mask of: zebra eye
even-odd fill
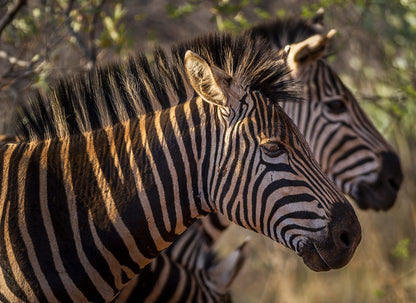
[[[338,99],[336,100],[330,101],[325,103],[325,104],[328,108],[330,112],[336,114],[340,114],[346,112],[347,108],[343,100]]]
[[[285,152],[285,149],[280,146],[277,142],[273,141],[266,141],[268,142],[261,143],[261,147],[266,155],[273,158],[279,156]]]

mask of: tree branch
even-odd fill
[[[27,2],[27,0],[18,0],[16,4],[12,9],[8,11],[4,17],[0,19],[0,35],[7,25],[10,24],[18,12]]]
[[[64,13],[65,17],[65,18],[64,22],[67,27],[70,34],[74,37],[82,51],[83,51],[85,56],[89,59],[89,51],[88,47],[81,38],[74,30],[71,25],[71,19],[70,14],[74,1],[72,0],[70,0],[68,4],[67,8]]]
[[[101,0],[101,2],[95,7],[94,12],[91,23],[91,28],[89,34],[89,38],[90,48],[89,57],[93,68],[95,65],[97,56],[95,44],[94,42],[95,38],[96,27],[100,11],[104,4],[106,0]]]

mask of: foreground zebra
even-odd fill
[[[293,68],[292,76],[304,84],[304,96],[307,102],[291,103],[281,103],[282,106],[309,141],[313,153],[328,175],[346,194],[351,194],[359,206],[364,209],[387,210],[394,204],[402,178],[400,163],[396,153],[377,131],[363,112],[355,99],[336,74],[321,57],[325,50],[328,40],[315,36],[323,33],[323,11],[319,11],[311,22],[299,18],[279,20],[253,28],[250,33],[254,38],[260,36],[270,41],[274,48],[279,49],[286,45],[291,45],[289,56],[289,63]],[[194,269],[193,265],[199,246],[212,245],[229,224],[227,219],[219,214],[212,214],[200,220],[202,229],[198,227],[199,234],[191,230],[187,242],[181,241],[175,242],[165,253],[171,263],[186,267],[191,273]],[[141,274],[140,280],[131,282],[136,283],[135,290],[131,295],[129,302],[142,302],[143,292],[155,299],[154,293],[170,293],[175,289],[175,285],[159,283],[141,283],[152,277],[163,276],[166,280],[170,280],[169,273],[164,267],[153,267]],[[305,60],[293,60],[302,49]],[[188,290],[183,290],[184,296]]]
[[[49,97],[49,102],[39,97],[33,106],[33,115],[53,115],[57,121],[64,121],[66,109],[60,106],[60,101],[79,109],[77,120],[86,122],[80,132],[63,126],[56,133],[48,132],[48,125],[40,125],[44,139],[31,132],[28,142],[22,135],[20,143],[2,143],[0,149],[2,170],[0,200],[1,232],[0,247],[0,300],[5,301],[110,301],[122,287],[198,218],[217,210],[237,224],[265,235],[297,252],[311,269],[319,271],[344,266],[351,258],[361,238],[361,229],[351,205],[322,172],[312,158],[307,144],[277,102],[294,100],[291,83],[286,80],[287,70],[278,53],[268,52],[266,43],[245,38],[232,38],[227,35],[203,38],[172,51],[172,57],[159,50],[154,56],[155,66],[150,66],[144,56],[100,70],[74,80],[62,81]],[[95,105],[104,127],[93,131],[83,108]],[[103,104],[113,99],[118,117],[125,116],[121,123],[113,123],[111,114]],[[130,101],[131,110],[148,112],[130,119],[123,99]],[[179,105],[162,110],[156,110],[173,102]],[[52,104],[48,113],[46,104]]]

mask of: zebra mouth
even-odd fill
[[[373,184],[369,184],[364,182],[362,182],[355,185],[350,195],[356,202],[358,206],[362,209],[372,209],[376,211],[380,211],[381,210],[385,211],[389,209],[393,206],[397,196],[397,190],[389,190],[389,188],[384,187],[377,182]]]
[[[331,269],[331,268],[325,260],[320,253],[318,248],[316,247],[314,243],[310,242],[305,243],[307,244],[300,245],[299,249],[297,253],[302,259],[303,261],[311,270],[319,272],[320,271],[327,271]]]
[[[403,179],[403,175],[400,164],[400,161],[396,154],[387,152],[383,152],[380,156],[382,164],[381,166],[381,170],[378,174],[377,178],[372,182],[361,180],[353,184],[350,195],[357,203],[360,208],[365,209],[373,209],[377,211],[381,210],[385,211],[391,208],[395,202]]]

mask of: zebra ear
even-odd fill
[[[323,7],[320,7],[315,14],[315,16],[311,19],[312,23],[313,26],[318,30],[323,30],[324,26],[324,13],[325,11]]]
[[[296,75],[300,69],[308,64],[317,60],[322,56],[330,39],[336,34],[336,29],[331,29],[325,36],[319,34],[312,36],[305,40],[291,45],[290,50],[287,61],[289,66]]]
[[[231,285],[235,279],[238,275],[244,264],[248,253],[247,238],[243,243],[226,258],[222,260],[218,263],[209,268],[208,273],[210,280],[215,286],[215,290],[221,293],[225,294],[229,289]]]
[[[227,86],[230,82],[231,77],[227,73],[215,66],[210,66],[205,60],[195,53],[189,50],[185,53],[185,67],[186,73],[191,85],[200,97],[207,102],[221,106],[226,106],[227,104],[226,90]]]

